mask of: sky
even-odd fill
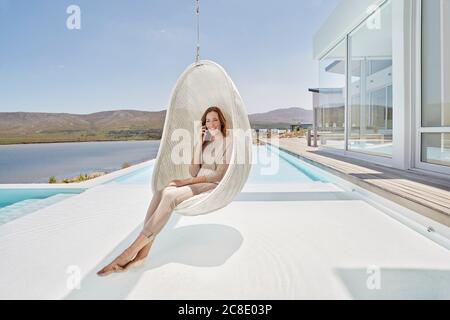
[[[195,60],[196,31],[195,0],[189,0],[0,0],[0,108],[0,112],[54,112],[84,114],[102,111],[128,109],[148,111],[158,111],[166,109],[172,89],[178,77]],[[224,67],[236,85],[246,105],[248,113],[260,113],[279,108],[300,107],[311,109],[312,98],[307,88],[318,87],[319,63],[313,59],[313,36],[341,0],[200,0],[201,58],[216,61]],[[80,7],[80,29],[68,29],[66,23],[70,15],[66,11],[71,4]]]

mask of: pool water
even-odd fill
[[[314,170],[303,161],[298,158],[276,148],[269,146],[260,146],[258,147],[254,147],[253,154],[254,163],[249,176],[248,183],[254,184],[258,184],[262,183],[266,184],[277,183],[281,183],[285,184],[294,183],[327,182],[325,178],[321,176],[318,170]]]
[[[328,182],[321,174],[319,169],[285,152],[270,146],[254,146],[251,172],[247,181],[248,184],[293,184],[317,182]],[[81,188],[77,189],[68,188],[46,189],[0,189],[0,224],[3,224],[43,208],[72,196],[79,194],[86,190]],[[105,182],[102,184],[141,185],[150,185],[153,172],[153,162],[134,171]]]
[[[129,184],[150,184],[153,172],[153,165],[149,165],[135,171],[125,175],[119,177],[111,181],[107,182],[108,183]]]
[[[247,183],[252,184],[263,184],[280,183],[285,184],[294,183],[327,182],[325,178],[321,176],[319,170],[314,170],[302,160],[278,149],[268,146],[253,146],[253,162],[251,171]],[[149,165],[135,171],[112,180],[106,183],[129,184],[150,184],[153,171],[153,165]]]
[[[59,189],[0,189],[0,225],[16,219],[30,213],[46,207],[75,195],[82,193],[86,189],[68,189],[61,188]]]
[[[58,194],[78,194],[86,190],[82,188],[77,189],[61,188],[57,189],[49,188],[47,189],[0,189],[0,208],[3,208],[24,200],[34,199],[36,200],[45,199]]]

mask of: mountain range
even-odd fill
[[[20,112],[0,112],[0,144],[21,143],[56,142],[97,141],[126,140],[136,140],[159,139],[163,129],[166,111],[151,112],[132,110],[117,110],[100,112],[84,115],[64,113],[42,113]],[[268,128],[289,128],[291,124],[306,123],[312,123],[312,111],[299,108],[289,108],[287,109],[277,109],[269,112],[249,115],[251,125],[253,129]]]

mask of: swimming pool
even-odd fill
[[[83,192],[87,189],[81,188],[53,188],[31,189],[0,189],[0,225],[16,219],[25,215],[43,208],[72,196]]]
[[[277,148],[266,145],[267,146],[253,146],[253,159],[252,168],[246,184],[260,185],[265,184],[269,185],[273,184],[284,185],[304,183],[321,182],[327,183],[328,181],[321,170]],[[0,224],[3,224],[43,208],[72,196],[84,192],[87,188],[28,188],[18,189],[0,189]],[[104,182],[100,184],[140,185],[150,185],[153,171],[153,162],[149,164],[130,172]]]
[[[251,171],[247,183],[252,184],[268,184],[277,183],[279,184],[321,182],[329,182],[321,173],[319,169],[315,170],[303,161],[285,152],[270,146],[253,146],[253,162]],[[123,175],[105,183],[128,184],[150,184],[153,171],[153,165],[148,165],[133,172]]]

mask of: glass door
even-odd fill
[[[421,106],[418,111],[417,124],[416,167],[429,170],[450,174],[450,0],[421,0],[421,7],[421,88]]]

